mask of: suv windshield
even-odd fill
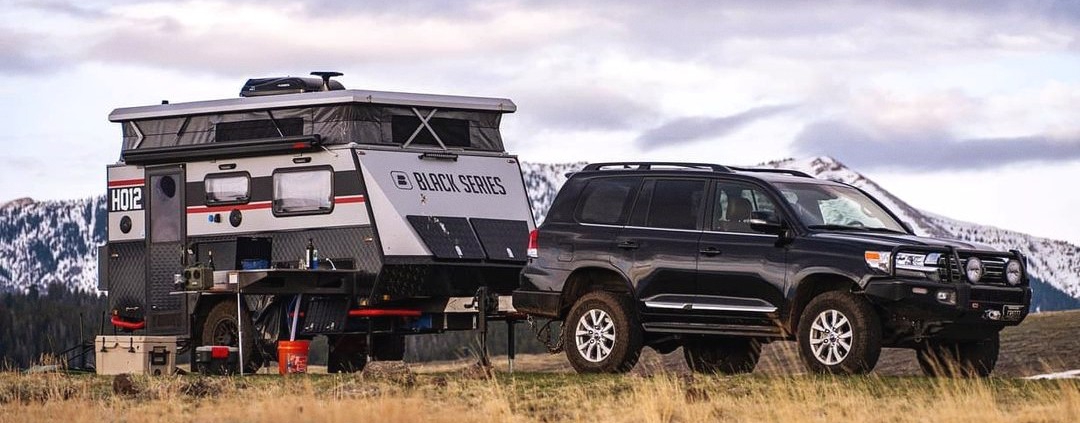
[[[830,229],[876,230],[903,233],[907,233],[902,225],[874,201],[858,190],[847,186],[807,183],[776,183],[775,185],[795,210],[799,220],[811,228]]]

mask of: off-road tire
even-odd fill
[[[683,348],[684,356],[686,363],[691,370],[697,373],[712,374],[730,374],[751,373],[759,361],[762,346],[758,340],[750,338],[701,338],[687,341]]]
[[[813,373],[847,375],[868,373],[874,368],[879,358],[882,346],[882,329],[879,316],[865,299],[849,292],[841,291],[830,291],[822,294],[812,299],[804,309],[799,320],[797,336],[800,355],[807,368]],[[810,335],[816,319],[824,312],[834,309],[844,316],[850,324],[850,348],[845,356],[837,363],[827,364],[817,358],[811,345]]]
[[[224,345],[238,347],[237,336],[223,337],[217,329],[225,330],[224,326],[231,326],[237,329],[237,304],[235,300],[224,300],[215,304],[200,318],[196,321],[196,325],[199,329],[199,345],[203,346],[210,345]],[[245,308],[241,310],[243,326],[242,334],[243,340],[243,355],[240,362],[244,364],[245,372],[254,373],[263,365],[261,356],[256,355],[255,334],[254,327],[249,311]]]
[[[594,291],[584,295],[576,301],[567,317],[563,332],[565,352],[572,367],[579,373],[622,373],[630,371],[636,364],[639,358],[643,343],[643,332],[632,299],[624,295],[603,291]],[[609,316],[614,329],[614,342],[609,353],[602,359],[596,362],[588,360],[579,349],[576,338],[576,329],[583,316],[593,310],[599,310]]]
[[[995,333],[990,337],[980,341],[948,342],[929,340],[916,349],[916,356],[920,367],[925,375],[936,377],[988,377],[995,368],[999,353],[1000,343],[999,333]]]

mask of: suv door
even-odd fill
[[[697,250],[704,216],[707,180],[703,178],[646,178],[634,206],[630,221],[616,239],[613,258],[629,277],[636,288],[638,297],[645,302],[646,308],[657,309],[682,308],[696,291]]]
[[[615,261],[611,254],[616,254],[613,241],[618,235],[627,221],[642,178],[635,176],[596,177],[588,181],[583,189],[575,210],[575,220],[581,228],[560,228],[558,224],[545,225],[543,232],[550,232],[551,238],[559,244],[557,261],[561,262],[574,263],[575,267],[580,267],[593,265],[608,266]]]
[[[782,303],[786,271],[786,248],[778,243],[778,236],[760,233],[751,229],[748,221],[753,213],[769,213],[779,219],[782,212],[776,205],[776,201],[766,190],[747,182],[717,179],[712,183],[710,201],[710,215],[706,229],[700,238],[698,268],[698,288],[701,292],[693,309],[707,310],[721,314],[756,315],[763,316],[775,312]]]

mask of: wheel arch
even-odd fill
[[[634,290],[629,281],[621,272],[613,268],[598,266],[586,266],[574,270],[567,278],[560,297],[559,317],[564,318],[577,299],[589,292],[599,290],[617,293],[626,294],[632,298],[636,298]]]
[[[784,322],[786,331],[790,334],[797,333],[800,318],[803,311],[812,299],[826,292],[839,291],[856,291],[859,287],[858,281],[846,275],[830,272],[819,272],[809,274],[801,278],[797,284],[791,292],[788,312]]]

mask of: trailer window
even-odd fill
[[[332,170],[327,168],[307,170],[284,170],[276,171],[273,175],[273,214],[278,215],[294,215],[331,213],[333,206],[333,188],[332,184],[333,174]]]
[[[235,173],[231,174],[207,175],[204,180],[205,198],[207,205],[235,204],[247,203],[250,199],[250,179],[247,173]]]

